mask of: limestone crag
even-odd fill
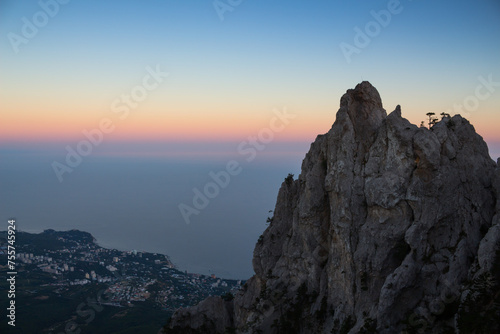
[[[500,170],[489,155],[487,146],[468,121],[459,115],[444,118],[429,129],[415,126],[402,117],[400,106],[387,116],[377,90],[368,82],[363,82],[342,96],[335,123],[327,134],[318,136],[303,161],[301,173],[297,180],[287,177],[279,190],[273,220],[255,246],[253,262],[255,274],[230,303],[214,296],[193,308],[181,309],[173,316],[166,329],[168,333],[375,333],[428,332],[431,328],[436,332],[481,332],[477,325],[499,330],[500,216]]]

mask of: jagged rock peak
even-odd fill
[[[380,126],[387,115],[382,103],[380,96],[376,88],[367,81],[363,81],[353,89],[349,89],[342,97],[340,103],[340,108],[336,115],[337,122],[343,123],[347,122],[351,124],[356,136],[356,140],[363,141],[372,136],[376,129]]]
[[[255,245],[253,263],[255,274],[231,302],[225,302],[213,297],[192,308],[178,310],[167,327],[167,333],[292,333],[370,333],[432,332],[492,333],[500,330],[500,168],[489,156],[487,146],[468,121],[460,116],[446,117],[430,129],[417,127],[402,117],[400,105],[387,117],[378,92],[370,83],[365,81],[346,92],[342,98],[335,122],[327,134],[318,136],[303,161],[299,179],[286,178],[278,193],[272,222]]]
[[[379,94],[377,90],[369,81],[364,81],[359,84],[353,89],[348,89],[346,93],[342,96],[340,105],[341,107],[348,106],[349,104],[354,102],[371,104],[377,108],[382,109],[382,101]]]

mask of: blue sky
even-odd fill
[[[392,15],[390,23],[347,63],[339,46],[343,43],[354,44],[355,27],[363,29],[373,18],[370,11],[386,10],[390,1],[243,1],[231,11],[225,12],[221,22],[212,1],[73,1],[60,5],[59,12],[25,45],[19,45],[20,52],[15,54],[6,36],[8,32],[20,33],[23,17],[30,18],[42,8],[37,1],[2,1],[1,22],[1,52],[2,86],[9,95],[27,96],[41,90],[54,97],[63,94],[73,96],[78,103],[89,103],[88,99],[106,101],[114,94],[128,87],[146,65],[160,63],[171,73],[170,86],[163,91],[172,95],[172,101],[158,101],[166,105],[170,102],[175,106],[194,95],[205,104],[205,113],[229,110],[239,105],[255,104],[255,108],[264,108],[278,103],[295,105],[309,114],[325,119],[326,110],[336,111],[341,93],[363,80],[369,80],[380,90],[390,112],[398,102],[407,106],[408,117],[415,121],[430,108],[438,108],[460,100],[474,90],[478,75],[500,77],[500,4],[496,1],[400,1],[402,12]],[[193,110],[201,108],[191,101]],[[487,113],[492,114],[491,106],[487,105]],[[88,109],[97,108],[92,103]]]

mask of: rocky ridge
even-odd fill
[[[479,333],[500,330],[500,200],[500,168],[489,156],[487,145],[469,122],[459,115],[444,118],[429,129],[418,127],[402,117],[400,105],[387,116],[377,90],[367,81],[347,91],[341,99],[335,122],[329,132],[316,138],[302,164],[302,170],[298,179],[286,178],[279,191],[272,221],[255,246],[253,262],[255,274],[231,302],[213,296],[194,307],[178,310],[163,331],[173,333],[353,333],[447,332]]]

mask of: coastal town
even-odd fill
[[[15,269],[17,273],[19,294],[24,294],[25,300],[36,299],[39,303],[54,296],[63,299],[74,299],[78,291],[90,291],[97,304],[121,311],[133,308],[143,308],[145,312],[151,308],[165,313],[164,321],[178,308],[194,305],[211,295],[231,296],[242,287],[242,281],[218,278],[214,275],[201,275],[178,270],[166,255],[133,250],[125,251],[102,248],[89,233],[75,230],[63,232],[47,230],[39,234],[16,232],[16,254]],[[7,232],[0,232],[0,259],[6,258],[0,262],[0,272],[7,272]]]

